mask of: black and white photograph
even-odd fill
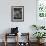
[[[24,6],[11,6],[11,21],[14,22],[23,22],[24,20]]]

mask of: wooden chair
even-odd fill
[[[18,44],[21,46],[30,46],[29,37],[29,33],[21,33],[22,40],[24,39],[27,40],[22,42],[22,41]],[[21,39],[20,38],[20,40],[21,40]]]
[[[16,45],[14,46],[18,46],[18,34],[19,33],[15,34],[5,33],[5,46],[9,45],[8,44],[7,40],[8,36],[7,38],[8,35],[9,37],[12,36],[17,36],[17,38],[16,37],[15,40],[17,39],[16,43]]]

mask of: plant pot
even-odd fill
[[[37,43],[40,43],[40,39],[37,39]]]
[[[38,39],[37,42],[41,44],[42,43],[43,43],[45,39]]]
[[[40,43],[44,43],[44,40],[46,39],[40,39]]]

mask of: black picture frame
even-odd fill
[[[11,6],[11,21],[14,22],[23,22],[24,20],[24,6]]]

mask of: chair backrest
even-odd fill
[[[19,36],[19,41],[22,42],[28,42],[29,40],[29,33],[21,33],[20,38]]]

